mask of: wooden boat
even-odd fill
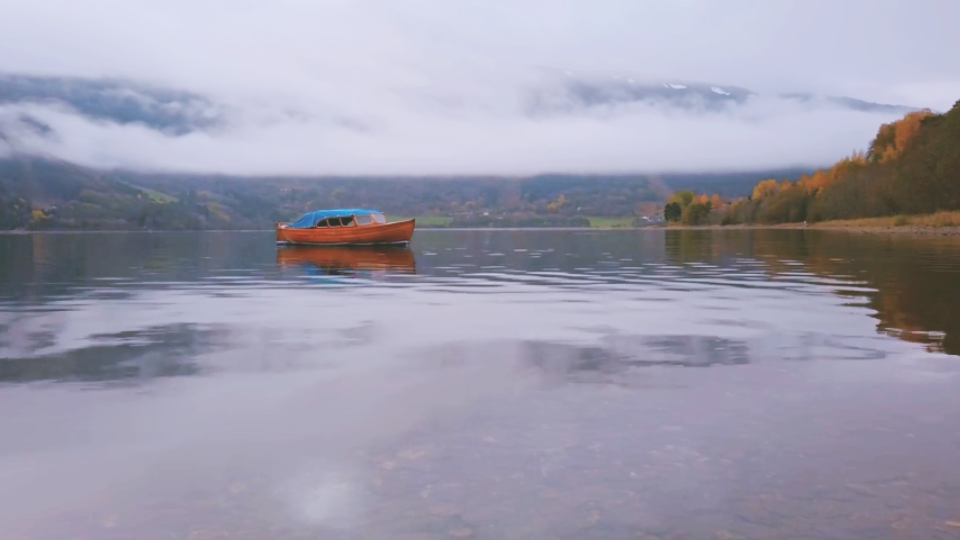
[[[332,274],[357,271],[385,271],[403,273],[416,273],[414,252],[405,247],[388,245],[382,246],[301,246],[291,245],[277,250],[277,262],[280,267],[312,266]]]
[[[382,213],[376,210],[364,209],[333,209],[309,212],[293,223],[276,223],[276,242],[282,244],[322,245],[408,244],[411,239],[415,228],[415,219],[388,223]]]

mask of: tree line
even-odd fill
[[[729,200],[718,196],[698,195],[691,191],[678,191],[671,196],[663,210],[665,220],[690,225],[723,225],[757,223],[772,224],[934,213],[939,211],[960,210],[960,100],[949,111],[940,115],[927,110],[910,113],[898,121],[882,125],[866,151],[856,152],[832,166],[801,177],[796,181],[769,179],[759,182],[748,197]]]
[[[321,208],[370,207],[395,216],[444,216],[459,226],[589,226],[588,216],[610,217],[654,215],[672,190],[662,181],[642,175],[545,175],[522,178],[479,177],[465,178],[241,178],[212,175],[166,174],[142,174],[120,171],[97,171],[60,162],[37,159],[0,159],[0,229],[54,230],[139,229],[166,230],[227,229],[269,229],[276,221],[293,221],[303,213]]]

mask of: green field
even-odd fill
[[[438,216],[434,215],[426,216],[405,216],[387,215],[388,221],[401,221],[411,219],[416,219],[417,226],[428,227],[447,227],[452,220],[452,218],[447,216]]]
[[[163,204],[175,203],[179,201],[179,198],[155,190],[128,183],[129,186],[140,191],[148,197],[153,202]]]
[[[633,226],[634,217],[588,217],[592,228],[621,228],[626,227],[628,228]]]

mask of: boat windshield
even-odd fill
[[[386,223],[386,219],[384,215],[381,213],[376,213],[371,215],[371,216],[376,223],[380,223],[381,224]]]
[[[373,223],[373,219],[371,215],[356,215],[356,222],[360,225],[368,225]]]

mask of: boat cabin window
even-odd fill
[[[376,213],[371,216],[376,223],[382,223],[380,224],[386,223],[386,219],[384,215],[381,213]]]
[[[359,225],[368,225],[372,223],[373,223],[373,218],[369,215],[357,215],[356,220]]]
[[[353,227],[357,225],[351,215],[346,217],[331,217],[318,221],[315,226],[317,228],[327,228],[348,227]]]
[[[333,218],[328,218],[323,222],[327,224],[328,224],[329,227],[333,228],[340,227],[341,225],[340,219],[335,217],[331,217]]]

